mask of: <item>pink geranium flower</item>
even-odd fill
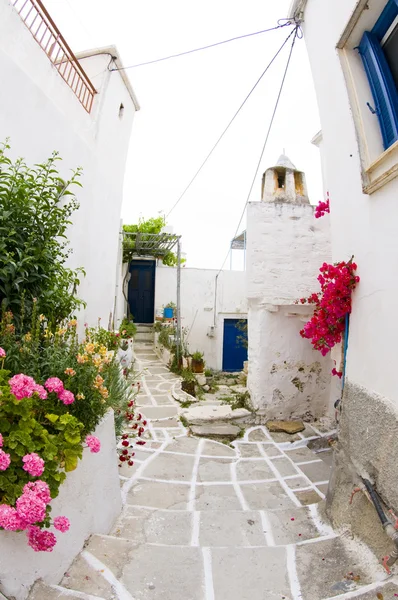
[[[11,392],[18,400],[25,398],[30,398],[35,390],[36,383],[32,377],[25,375],[21,373],[12,377],[9,381]]]
[[[28,482],[23,488],[23,493],[29,493],[29,492],[33,493],[41,499],[45,504],[49,504],[51,500],[50,490],[48,484],[41,480],[37,480],[34,482]]]
[[[53,524],[55,528],[56,529],[62,532],[64,532],[68,531],[70,527],[70,523],[68,518],[64,516],[59,516],[54,519]]]
[[[101,445],[100,441],[97,437],[90,435],[88,435],[85,440],[92,453],[97,453],[100,451]]]
[[[14,531],[21,530],[25,529],[27,524],[18,514],[16,509],[3,503],[0,507],[0,526],[7,531]]]
[[[0,471],[5,471],[9,466],[11,461],[10,456],[10,455],[6,453],[2,450],[0,448]]]
[[[4,349],[0,347],[0,358],[4,358],[6,357],[6,353]]]
[[[39,396],[39,398],[43,400],[47,399],[47,392],[43,386],[38,384],[36,384],[34,390]]]
[[[3,445],[3,437],[1,433],[0,435],[0,447],[4,446]]]
[[[63,383],[60,379],[56,377],[52,377],[52,378],[47,379],[45,383],[45,386],[49,392],[54,392],[58,394],[59,394],[63,391],[64,387]]]
[[[73,403],[75,400],[75,398],[72,392],[68,390],[64,389],[59,393],[58,397],[63,403],[64,405],[68,405]]]
[[[24,456],[22,460],[24,464],[22,468],[32,476],[37,477],[41,476],[44,470],[44,466],[45,464],[43,459],[36,453],[32,453]]]
[[[31,491],[29,492],[24,492],[21,497],[17,499],[16,506],[17,512],[19,517],[24,520],[28,524],[32,524],[43,521],[46,515],[46,504],[40,499],[38,495]]]
[[[36,526],[29,526],[27,532],[28,544],[34,551],[38,552],[42,551],[51,552],[56,544],[57,541],[55,535],[51,532],[43,530]]]

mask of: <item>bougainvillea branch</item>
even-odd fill
[[[298,302],[302,304],[312,303],[315,307],[313,315],[300,332],[302,337],[310,340],[314,348],[324,356],[337,344],[341,342],[345,327],[345,316],[351,313],[351,295],[360,279],[356,274],[357,266],[352,260],[345,262],[340,262],[334,265],[323,263],[318,280],[321,286],[321,291],[313,294],[308,298],[301,298]],[[333,374],[339,375],[337,371]]]

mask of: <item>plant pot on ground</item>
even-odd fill
[[[191,395],[191,396],[196,397],[195,387],[196,381],[196,379],[194,375],[191,370],[184,369],[182,372],[182,377],[183,379],[181,385],[181,389],[185,392]]]
[[[194,373],[203,373],[204,371],[205,366],[204,357],[203,353],[199,352],[195,352],[192,356],[191,364],[191,368]]]

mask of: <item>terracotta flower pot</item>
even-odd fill
[[[192,359],[191,364],[191,366],[192,372],[197,373],[203,373],[204,371],[204,361],[202,360],[198,360]]]

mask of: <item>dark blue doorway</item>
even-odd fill
[[[155,279],[155,261],[132,261],[130,265],[130,278],[128,290],[128,301],[131,315],[136,323],[154,323],[154,301]]]
[[[223,349],[223,371],[231,372],[240,371],[243,369],[243,364],[247,359],[247,319],[224,319],[224,326]]]

